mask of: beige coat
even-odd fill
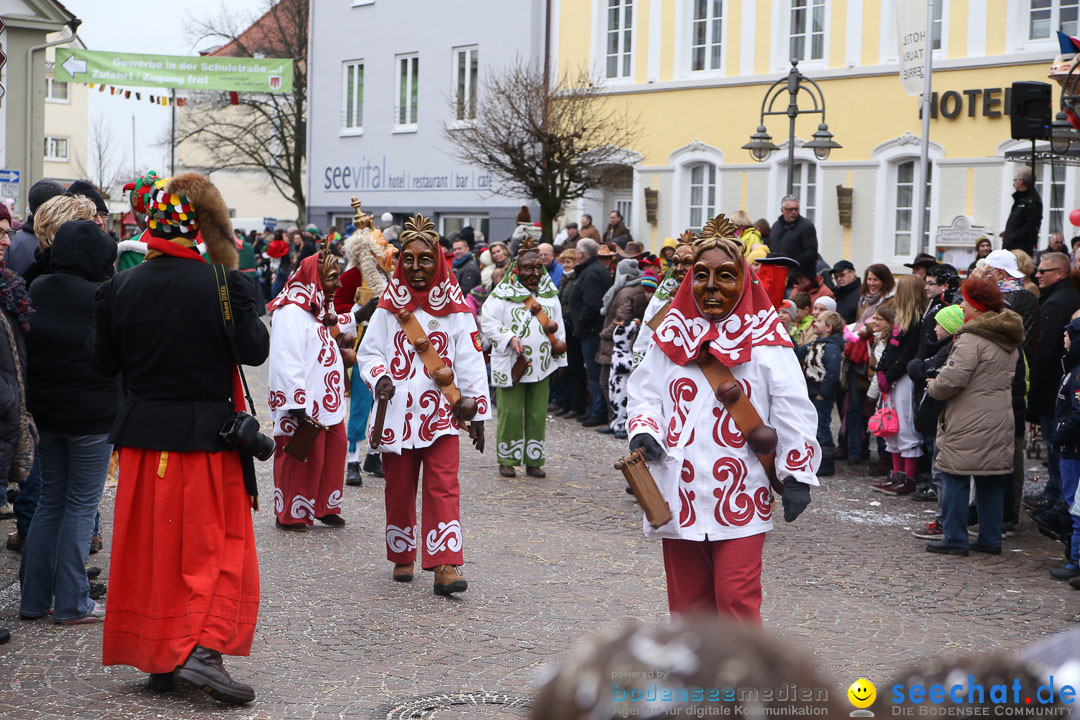
[[[999,475],[1012,473],[1015,428],[1011,397],[1011,388],[1017,363],[1017,349],[1022,343],[1024,335],[1022,319],[1010,309],[999,312],[987,312],[971,320],[958,330],[946,364],[928,386],[929,396],[947,402],[939,420],[935,469],[957,475]]]

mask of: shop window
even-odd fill
[[[724,5],[723,0],[693,0],[693,15],[691,25],[691,71],[719,70],[723,68],[723,41]]]
[[[46,99],[49,101],[65,103],[69,101],[69,84],[65,82],[57,81],[50,76],[46,78]]]
[[[789,50],[789,58],[803,61],[824,59],[825,53],[826,0],[790,0]]]
[[[48,161],[55,161],[66,162],[68,159],[68,139],[59,137],[47,137],[44,138],[44,159]]]
[[[485,238],[488,238],[489,217],[486,215],[445,214],[440,216],[439,220],[440,228],[440,234],[448,238],[452,233],[459,232],[466,226],[470,226],[476,231],[482,233]]]
[[[1080,16],[1080,0],[1029,0],[1028,40],[1053,39],[1055,30],[1060,30],[1071,37],[1077,35],[1078,25],[1078,16]]]
[[[479,51],[477,46],[457,48],[454,50],[455,84],[454,88],[455,108],[455,120],[459,123],[466,123],[476,120],[477,102],[478,58]]]
[[[702,163],[689,167],[689,227],[697,233],[716,213],[716,199],[717,195],[716,178],[716,165],[711,163]]]
[[[632,76],[633,0],[606,0],[605,67],[605,76],[610,79],[627,78]]]
[[[911,159],[895,163],[895,191],[893,245],[893,251],[895,256],[908,256],[919,252],[922,246],[914,242],[915,224],[914,214],[917,206],[916,178],[919,173],[919,161]],[[926,206],[924,210],[924,238],[925,247],[929,247],[930,229],[930,196],[932,172],[932,164],[928,164],[926,195]]]
[[[344,64],[342,127],[344,131],[361,131],[363,126],[364,63],[360,61],[353,61]]]
[[[397,55],[398,94],[396,100],[396,130],[402,131],[415,130],[417,125],[418,113],[418,67],[419,59],[417,54]]]

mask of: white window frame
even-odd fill
[[[727,59],[731,3],[736,0],[724,0],[721,18],[721,64],[719,68],[698,70],[693,70],[693,40],[695,0],[676,0],[676,19],[674,45],[677,49],[675,60],[675,74],[677,78],[698,80],[723,77],[727,75]],[[707,30],[707,40],[711,40],[711,20]],[[707,42],[706,51],[711,47]],[[711,8],[713,0],[708,0]]]
[[[48,162],[70,162],[70,138],[59,136],[45,136],[44,141],[45,145],[44,150],[44,160]],[[62,140],[64,151],[63,155],[56,153]]]
[[[903,263],[911,262],[914,255],[920,251],[917,247],[907,256],[895,255],[895,227],[896,177],[899,164],[912,159],[918,164],[920,146],[918,137],[908,132],[901,136],[880,144],[871,151],[871,160],[878,162],[874,211],[873,252],[871,256],[888,265],[895,271],[904,272]],[[944,148],[931,140],[929,144],[930,177],[931,181],[927,202],[929,209],[929,251],[930,255],[936,253],[935,231],[939,224],[939,191],[942,166],[938,161],[944,159]]]
[[[713,163],[703,162],[694,164],[686,167],[688,186],[689,191],[687,209],[689,221],[686,226],[698,233],[704,226],[718,211],[719,200],[717,196],[718,184],[718,177],[717,166]],[[699,184],[701,193],[701,204],[694,204],[694,190]],[[695,174],[700,171],[700,184],[695,182]],[[700,214],[698,218],[699,222],[695,222],[694,214],[696,209]]]
[[[829,49],[829,25],[830,17],[828,0],[787,0],[782,31],[784,35],[786,52],[789,60],[794,59],[792,49],[792,35],[791,26],[796,2],[806,3],[802,9],[806,11],[805,28],[802,34],[805,39],[805,49],[808,54],[812,52],[813,39],[812,24],[813,12],[816,6],[821,8],[823,19],[821,35],[822,39],[822,56],[818,58],[807,57],[803,58],[798,58],[800,65],[820,66],[827,64]]]
[[[1046,0],[1050,3],[1049,30],[1046,38],[1031,38],[1031,16],[1033,11],[1032,4],[1033,0],[1020,0],[1023,6],[1026,21],[1023,27],[1023,34],[1026,42],[1035,43],[1050,41],[1057,45],[1056,31],[1061,29],[1061,13],[1063,0]],[[1080,16],[1080,4],[1073,0],[1067,0],[1069,6],[1075,8]],[[1080,17],[1077,17],[1078,27],[1080,29]],[[1076,35],[1076,28],[1072,34]],[[1045,10],[1040,8],[1039,13]]]
[[[675,150],[669,156],[669,164],[674,168],[670,219],[671,225],[668,237],[677,237],[690,226],[691,206],[691,179],[693,168],[702,165],[713,165],[716,170],[714,188],[715,195],[713,214],[723,211],[722,198],[724,155],[719,149],[696,140],[691,143]],[[706,223],[710,218],[705,218]],[[634,197],[638,197],[636,191]]]
[[[898,62],[899,56],[897,44],[896,11],[896,0],[882,0],[881,7],[879,57],[879,64],[894,64]],[[940,22],[941,32],[941,47],[933,50],[933,60],[943,60],[948,58],[948,52],[950,5],[950,0],[936,0],[936,9],[940,11],[942,17],[934,22]]]
[[[451,95],[454,99],[454,117],[450,127],[466,127],[475,123],[479,107],[479,86],[474,86],[470,69],[475,65],[476,85],[479,85],[479,45],[473,45],[454,47],[452,55],[452,82]],[[464,103],[465,113],[463,117],[459,116],[459,110],[464,104],[458,93],[460,82],[460,61],[462,55],[466,55],[466,60],[464,84],[466,97]]]
[[[46,102],[61,104],[70,104],[71,100],[71,83],[68,83],[55,80],[54,76],[46,76]],[[53,93],[54,89],[57,85],[62,85],[66,87],[66,97],[62,98],[54,97]]]
[[[359,136],[363,134],[363,98],[365,63],[363,59],[343,61],[342,84],[342,116],[340,136]],[[359,122],[352,125],[348,123],[349,102],[348,97],[349,81],[354,68],[358,68],[361,77],[359,97],[354,97],[353,110],[354,118],[358,118]]]
[[[887,234],[891,241],[891,249],[890,256],[898,258],[909,258],[922,251],[921,240],[915,236],[914,231],[916,226],[915,207],[918,197],[920,159],[918,155],[902,156],[890,161],[888,184],[885,186],[889,195],[887,199],[889,206],[886,221],[891,226]],[[897,194],[899,186],[899,174],[901,166],[912,162],[912,191],[911,208],[910,247],[907,253],[896,253],[896,236],[899,231],[897,222],[899,209]],[[933,234],[930,222],[930,200],[933,196],[935,171],[933,163],[928,163],[928,171],[930,182],[927,192],[926,223],[924,234],[928,241],[927,247],[933,246]]]
[[[395,58],[394,69],[394,86],[395,90],[394,103],[394,119],[393,133],[417,132],[419,115],[418,111],[419,101],[418,81],[419,67],[419,52],[397,54]],[[401,122],[401,114],[402,108],[401,101],[403,85],[405,82],[406,114],[406,122]],[[403,62],[408,64],[408,69],[404,78],[401,71]],[[414,90],[416,98],[415,104],[410,103]],[[412,60],[416,61],[414,74]],[[410,120],[409,108],[412,112]]]
[[[629,54],[630,58],[630,72],[626,75],[620,74],[615,77],[607,77],[608,0],[593,0],[591,62],[594,72],[608,85],[632,84],[636,73],[637,45],[639,25],[639,9],[640,3],[636,0],[620,0],[620,7],[630,6],[631,21]],[[623,48],[622,53],[628,52]],[[620,33],[626,32],[623,28]]]
[[[462,221],[462,227],[471,226],[476,231],[484,232],[485,240],[490,241],[483,229],[485,221],[490,224],[490,218],[488,214],[484,213],[447,213],[449,214],[439,214],[438,223],[440,234],[447,238],[453,231],[447,231],[446,224],[446,220],[458,220]]]

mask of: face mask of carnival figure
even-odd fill
[[[435,246],[431,244],[423,237],[414,237],[403,246],[399,260],[402,264],[406,280],[412,289],[422,291],[428,288],[433,281],[437,267],[437,259]]]
[[[517,271],[518,277],[522,285],[533,294],[537,291],[542,277],[543,267],[538,254],[532,250],[519,255],[517,263]]]
[[[329,249],[329,241],[326,240],[319,252],[319,274],[322,287],[328,306],[332,306],[332,302],[337,290],[341,288],[340,277],[340,267],[337,256]]]
[[[693,232],[688,230],[683,233],[673,254],[671,260],[672,276],[676,282],[681,283],[684,278],[688,275],[694,263],[694,254],[693,243],[699,238]]]
[[[724,318],[735,308],[743,289],[745,264],[740,251],[740,245],[734,235],[734,227],[721,214],[706,225],[699,240],[694,244],[694,262],[692,272],[692,290],[696,302],[705,319],[715,322]]]

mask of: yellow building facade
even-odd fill
[[[822,162],[804,147],[822,119],[817,115],[799,116],[796,128],[795,193],[817,228],[821,253],[829,263],[848,257],[858,268],[881,261],[900,271],[919,249],[912,218],[919,163],[921,125],[918,96],[907,96],[898,76],[895,0],[553,0],[553,52],[555,70],[587,66],[600,79],[610,102],[623,104],[642,124],[639,146],[628,149],[626,183],[583,199],[567,216],[589,212],[601,226],[611,209],[622,209],[634,236],[653,248],[716,213],[745,209],[752,219],[776,221],[788,181],[788,118],[766,117],[766,127],[780,150],[759,164],[742,147],[756,130],[766,89],[789,71],[791,57],[825,94],[827,126],[841,146]],[[1012,203],[1012,178],[1017,166],[1005,160],[1005,152],[1032,147],[1030,141],[1011,140],[1008,90],[1015,81],[1046,81],[1049,64],[1057,53],[1056,28],[1077,35],[1077,4],[1071,0],[938,0],[933,34],[935,107],[930,124],[929,248],[944,259],[965,267],[974,255],[968,239],[983,231],[993,236],[997,245]],[[1075,167],[1036,167],[1044,208],[1039,247],[1044,247],[1051,231],[1080,235],[1068,222],[1068,212],[1079,206]],[[840,224],[837,186],[852,189],[851,221]],[[656,212],[648,213],[645,189],[656,190]],[[809,107],[809,97],[800,94],[800,107]],[[786,92],[775,108],[786,109]]]

